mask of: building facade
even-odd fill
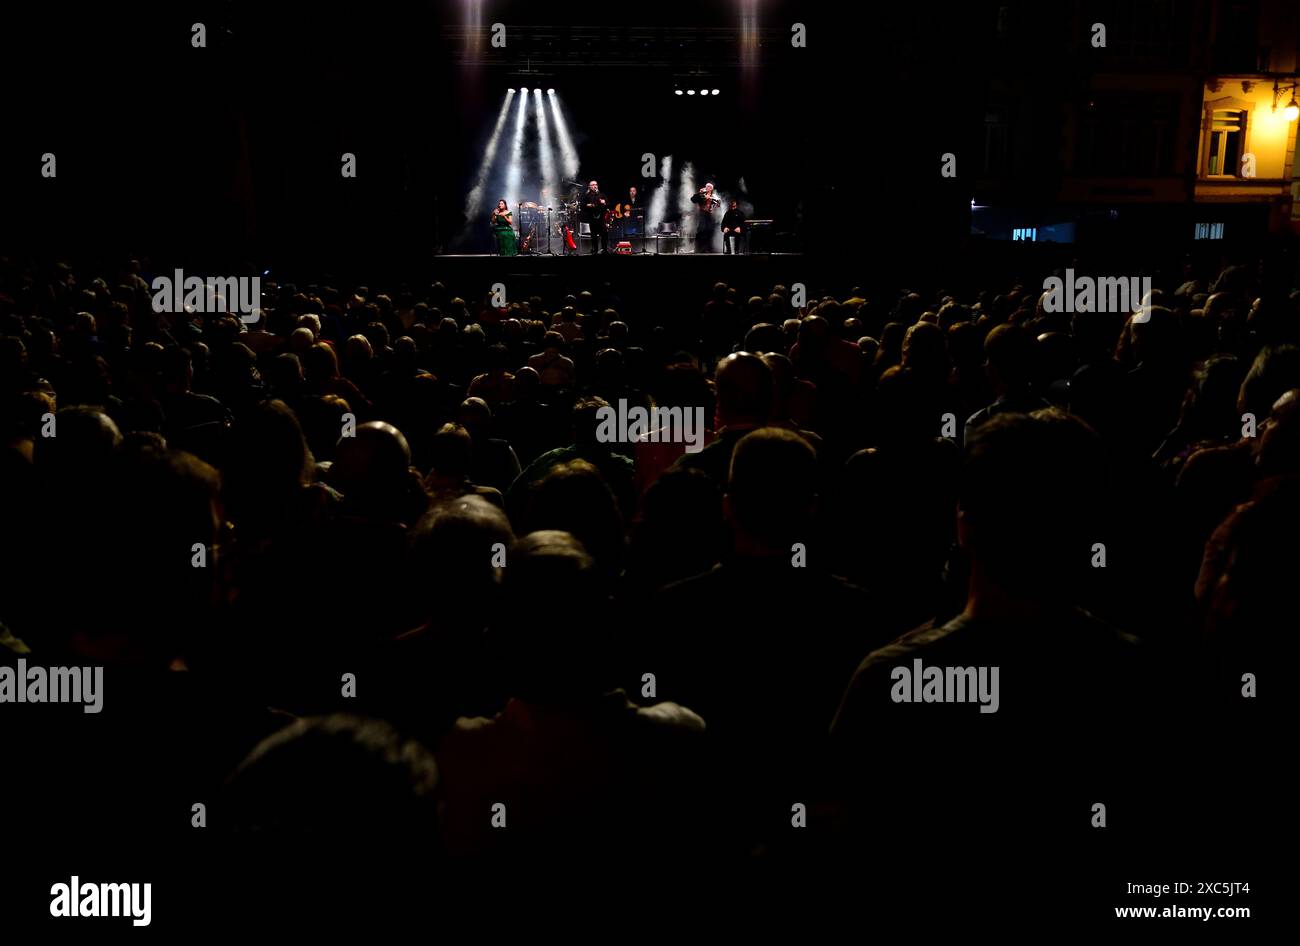
[[[1300,197],[1295,154],[1298,109],[1288,108],[1297,89],[1300,5],[1282,0],[1088,0],[1060,5],[1002,0],[996,6],[996,28],[982,133],[981,175],[973,194],[972,231],[992,239],[1079,242],[1222,239],[1237,242],[1300,234]]]

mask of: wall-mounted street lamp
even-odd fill
[[[1287,121],[1293,122],[1300,118],[1300,105],[1297,101],[1296,96],[1297,88],[1300,83],[1294,81],[1286,85],[1281,85],[1275,80],[1273,91],[1273,112],[1277,112],[1282,95],[1290,92],[1290,100],[1281,113]]]

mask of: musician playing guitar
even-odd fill
[[[613,214],[614,219],[621,221],[621,233],[623,239],[639,234],[640,219],[642,215],[641,201],[636,186],[631,186],[627,198],[615,206]]]
[[[637,211],[640,210],[641,205],[636,186],[631,186],[626,200],[614,206],[613,219],[621,219],[634,217]]]
[[[607,216],[607,200],[599,190],[597,181],[593,180],[588,183],[588,189],[583,195],[581,208],[583,217],[589,224],[591,235],[591,243],[593,256],[596,252],[608,253]]]

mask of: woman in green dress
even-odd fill
[[[501,199],[494,210],[491,219],[491,225],[497,244],[498,254],[502,256],[512,256],[517,255],[517,243],[510,210],[505,200]]]

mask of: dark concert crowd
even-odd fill
[[[1187,260],[1165,270],[1137,312],[1046,312],[1040,287],[1053,270],[921,288],[891,285],[888,273],[845,273],[841,284],[809,285],[801,308],[790,285],[655,288],[598,279],[498,305],[479,287],[426,282],[356,284],[317,275],[265,280],[255,315],[154,312],[150,259],[101,264],[0,260],[0,583],[0,664],[104,666],[102,714],[54,711],[29,732],[20,711],[3,737],[6,761],[41,758],[43,768],[5,806],[95,830],[190,831],[192,802],[204,802],[211,830],[233,835],[397,834],[429,854],[697,851],[746,855],[978,829],[973,811],[1031,845],[1087,829],[1087,807],[1141,770],[1164,785],[1139,801],[1156,826],[1171,805],[1196,809],[1215,793],[1214,759],[1180,754],[1206,732],[1247,740],[1252,724],[1241,681],[1290,653],[1300,561],[1300,269],[1288,260]],[[999,667],[998,711],[891,699],[894,667],[918,664]],[[610,442],[598,435],[600,408],[623,405],[701,411],[708,443]],[[99,766],[112,775],[88,799],[67,789]],[[1061,827],[1066,794],[1082,828]],[[1180,721],[1177,735],[1158,735],[1155,719]]]

